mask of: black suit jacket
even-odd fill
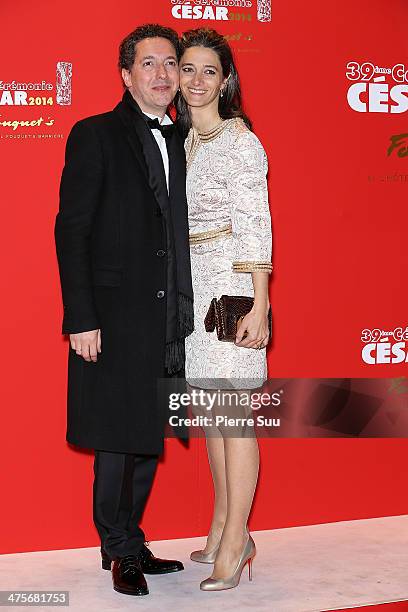
[[[160,453],[163,445],[163,427],[167,411],[156,402],[157,378],[163,377],[167,319],[167,292],[174,290],[169,282],[166,222],[168,199],[161,155],[153,136],[141,116],[136,117],[132,109],[122,100],[113,111],[84,119],[74,125],[67,141],[66,158],[61,180],[60,205],[55,224],[55,236],[64,308],[62,333],[72,333],[100,328],[102,332],[102,350],[96,363],[86,361],[69,347],[68,378],[68,412],[67,441],[82,446],[120,452]],[[187,207],[185,193],[185,159],[183,143],[175,132],[169,153],[170,167],[170,193],[187,218]],[[187,231],[183,244],[188,245]]]

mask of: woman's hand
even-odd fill
[[[235,342],[236,346],[248,348],[264,348],[269,341],[268,314],[269,304],[267,309],[253,307],[249,313],[244,317],[238,327]],[[247,334],[244,339],[245,332]]]

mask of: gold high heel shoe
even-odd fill
[[[208,563],[210,564],[215,562],[215,560],[218,550],[220,542],[218,544],[215,549],[214,549],[208,553],[205,553],[201,550],[193,551],[190,555],[190,559],[197,562],[202,563]]]
[[[249,580],[252,580],[252,562],[256,552],[256,545],[248,532],[248,538],[245,545],[237,566],[232,576],[225,579],[208,578],[200,583],[200,590],[211,591],[216,591],[228,589],[238,586],[244,566],[248,563],[249,576]]]

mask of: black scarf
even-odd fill
[[[167,318],[176,320],[174,325],[167,324],[165,361],[165,365],[170,375],[184,368],[185,362],[185,348],[184,339],[194,330],[193,317],[193,293],[191,275],[187,205],[185,191],[185,161],[183,144],[176,130],[166,142],[168,150],[170,173],[169,179],[170,193],[167,197],[167,188],[165,194],[152,164],[151,153],[161,155],[145,116],[129,91],[127,89],[123,96],[123,102],[134,111],[135,127],[139,138],[141,142],[149,177],[149,182],[157,197],[159,192],[162,210],[166,223],[168,255],[172,254],[168,261]],[[176,178],[172,172],[173,155],[177,155],[177,161],[178,171]],[[177,180],[177,198],[172,197],[172,183]]]

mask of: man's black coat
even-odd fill
[[[122,100],[113,111],[83,119],[74,125],[67,141],[65,162],[60,185],[60,205],[55,224],[55,236],[64,308],[62,333],[73,333],[101,328],[101,350],[95,362],[87,362],[69,346],[68,371],[68,386],[67,441],[83,447],[129,453],[160,454],[163,446],[163,426],[167,411],[158,405],[156,394],[156,380],[164,375],[166,329],[167,263],[166,225],[163,211],[168,204],[164,170],[159,150],[141,115]],[[170,195],[187,214],[185,190],[185,155],[182,141],[175,131],[169,143],[170,180]],[[188,234],[182,238],[188,250]]]

